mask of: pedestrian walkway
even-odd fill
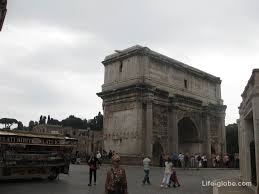
[[[196,171],[198,170],[187,170],[177,169],[177,173],[181,187],[173,188],[159,188],[163,177],[164,168],[151,167],[150,176],[151,185],[142,185],[142,181],[144,177],[143,166],[124,166],[127,176],[129,194],[212,194],[212,187],[202,187],[202,181],[219,179],[225,177],[238,176],[239,172],[238,170],[221,170],[207,169]],[[53,194],[103,194],[107,170],[110,166],[109,165],[101,166],[100,171],[97,171],[97,185],[89,187],[87,186],[89,179],[88,165],[71,165],[71,171],[69,175],[61,175],[59,179],[52,182],[47,180],[41,181],[42,180],[32,181],[21,181],[14,183],[0,183],[1,190],[0,194],[29,194],[27,193],[36,194],[44,194],[48,193]]]
[[[255,194],[255,186],[235,186],[219,187],[215,186],[214,188],[213,186],[213,194]],[[216,180],[215,182],[220,182],[224,181],[225,182],[230,181],[228,182],[235,183],[237,185],[241,180],[237,177],[233,177],[235,178],[225,178]]]

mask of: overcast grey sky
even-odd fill
[[[2,32],[0,32],[0,68],[1,72],[0,81],[0,117],[9,117],[19,119],[27,126],[30,120],[38,120],[41,114],[50,115],[57,119],[63,119],[71,114],[88,119],[96,115],[102,108],[102,101],[95,94],[100,91],[103,80],[103,67],[101,63],[105,56],[112,53],[116,49],[122,49],[139,44],[212,74],[222,79],[222,97],[227,107],[226,124],[235,122],[238,117],[238,107],[241,101],[241,94],[254,68],[259,68],[259,0],[194,0],[108,0],[90,0],[46,0],[42,1],[32,0],[8,0],[8,11]]]

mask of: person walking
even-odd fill
[[[199,170],[200,167],[201,169],[202,165],[201,158],[200,154],[198,154],[196,159],[197,161],[197,166],[196,170]]]
[[[128,194],[127,182],[126,173],[124,169],[120,167],[119,163],[120,161],[120,157],[117,153],[112,156],[112,166],[110,170],[108,170],[105,185],[105,194]]]
[[[159,186],[162,188],[163,187],[167,188],[169,187],[170,179],[172,171],[172,167],[173,165],[168,155],[166,158],[165,165],[164,176],[162,182],[163,183]]]
[[[97,151],[96,158],[100,161],[102,156],[101,155],[100,151]]]
[[[173,153],[172,156],[172,160],[174,167],[177,167],[178,166],[177,162],[178,164],[178,154],[177,153]]]
[[[224,154],[223,160],[223,164],[225,168],[229,168],[229,158],[228,154]]]
[[[101,151],[97,151],[96,157],[101,164],[102,159],[101,161],[102,156],[100,152]],[[100,164],[98,162],[97,166],[98,170],[100,168]]]
[[[149,175],[150,171],[150,165],[151,161],[149,157],[148,156],[143,159],[144,174],[144,178],[142,182],[144,184],[147,182],[149,185],[150,183]]]
[[[178,157],[180,162],[181,168],[184,168],[184,154],[180,153]]]
[[[191,164],[191,168],[194,168],[195,166],[195,157],[193,153],[192,152],[190,159]]]
[[[162,167],[164,166],[164,161],[165,163],[163,154],[161,154],[160,157],[159,162],[159,166]]]
[[[89,167],[89,182],[88,186],[91,186],[92,184],[92,178],[94,175],[94,185],[96,185],[96,175],[97,167],[97,163],[101,164],[100,162],[93,153],[90,156],[90,157],[87,163],[88,163]]]
[[[201,158],[202,162],[202,166],[203,168],[207,168],[207,158],[205,154],[203,154]]]
[[[219,168],[220,166],[220,157],[218,153],[216,156],[216,167]]]
[[[174,166],[172,169],[172,171],[171,178],[170,178],[173,184],[173,187],[176,187],[176,184],[179,188],[180,186],[177,175],[176,174],[176,170]]]
[[[214,154],[211,155],[212,165],[214,169],[216,166],[216,155]]]
[[[187,152],[184,156],[184,169],[188,169],[187,170],[189,169],[189,155]]]

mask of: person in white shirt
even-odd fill
[[[149,157],[148,156],[144,158],[143,161],[144,175],[144,180],[142,182],[144,185],[147,181],[148,184],[150,184],[149,174],[150,170],[150,165],[151,161]]]
[[[159,186],[167,188],[169,187],[170,179],[172,173],[172,169],[173,165],[168,155],[165,159],[166,159],[165,163],[165,167],[164,176],[162,182],[163,183]]]
[[[99,159],[97,160],[101,162],[101,158],[102,156],[100,152],[101,151],[97,151],[96,158]],[[97,167],[99,170],[100,166],[100,163],[98,163]]]
[[[201,158],[202,162],[202,166],[203,168],[207,168],[207,158],[205,154],[203,154],[203,156]]]
[[[184,168],[184,164],[185,166],[184,161],[184,154],[180,153],[178,157],[181,165],[181,168]]]
[[[97,151],[96,157],[99,161],[101,158],[101,156],[100,151]]]

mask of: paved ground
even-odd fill
[[[159,186],[162,179],[163,173],[163,169],[154,167],[151,172],[151,179],[152,185],[140,185],[143,177],[143,171],[141,167],[127,166],[129,167],[125,167],[128,181],[129,194],[180,194],[208,194],[212,193],[212,187],[202,187],[202,181],[218,179],[218,178],[225,177],[223,178],[238,176],[239,172],[238,170],[220,170],[210,169],[195,171],[197,170],[177,170],[177,174],[178,174],[181,185],[181,187],[177,188],[161,189]],[[89,187],[87,186],[89,178],[88,177],[88,167],[85,165],[71,165],[71,171],[69,176],[64,175],[60,176],[59,180],[53,181],[43,180],[23,181],[1,182],[0,185],[0,194],[103,194],[107,168],[110,166],[104,166],[98,171],[97,184],[96,186]]]

